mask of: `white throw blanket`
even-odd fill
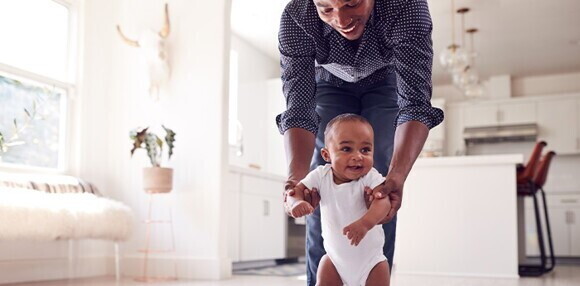
[[[119,202],[87,193],[48,193],[35,190],[0,187],[0,240],[46,240],[69,239],[103,239],[120,241],[126,239],[130,232],[131,220],[131,210],[125,205]]]

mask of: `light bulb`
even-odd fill
[[[468,66],[464,71],[458,73],[454,73],[452,77],[453,80],[453,84],[460,88],[461,89],[463,89],[468,86],[478,84],[479,80],[479,76],[476,70],[475,69]]]
[[[469,85],[465,87],[464,93],[466,97],[471,98],[479,98],[483,96],[484,92],[483,86],[480,84],[475,84],[473,85]]]
[[[456,45],[451,45],[445,50],[440,54],[440,63],[445,71],[454,73],[462,71],[469,65],[470,61],[470,56],[468,52]]]

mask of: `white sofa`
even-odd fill
[[[118,243],[127,239],[130,233],[132,219],[131,210],[123,203],[103,197],[94,185],[87,183],[76,177],[57,175],[37,175],[0,173],[0,240],[69,240],[69,275],[71,275],[73,264],[72,241],[80,239],[102,239],[114,242],[115,254],[115,268],[117,280],[119,278],[119,250]]]

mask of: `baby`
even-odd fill
[[[328,124],[325,131],[325,146],[321,151],[321,155],[328,164],[320,166],[308,174],[294,189],[294,194],[287,197],[287,205],[293,217],[300,217],[311,213],[313,208],[304,198],[304,189],[318,189],[320,196],[322,235],[327,254],[323,256],[318,267],[317,280],[319,285],[345,285],[349,286],[372,285],[389,285],[390,276],[388,262],[383,254],[384,232],[378,223],[384,219],[391,207],[389,199],[373,200],[368,209],[364,197],[364,187],[376,188],[386,180],[373,166],[373,150],[374,134],[370,123],[363,117],[353,114],[342,114],[332,119]]]

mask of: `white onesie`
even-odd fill
[[[368,211],[364,199],[364,187],[367,186],[373,189],[384,181],[384,177],[374,168],[358,180],[338,185],[334,183],[331,164],[318,167],[307,175],[301,182],[309,189],[317,188],[321,197],[320,205],[322,234],[324,247],[330,259],[336,268],[344,284],[348,286],[364,286],[371,270],[376,264],[387,259],[382,252],[385,238],[382,227],[378,225],[369,230],[358,246],[353,246],[350,241],[343,233],[343,228],[358,220]]]

